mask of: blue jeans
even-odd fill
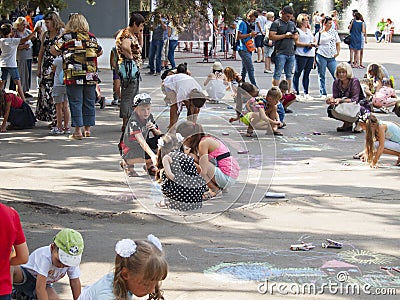
[[[243,81],[245,81],[246,73],[248,73],[250,82],[254,85],[257,86],[255,79],[253,62],[252,61],[252,53],[246,50],[241,50],[239,51],[238,51],[240,58],[241,56],[242,62],[242,67],[241,74]]]
[[[301,75],[302,72],[303,74],[302,82],[304,93],[308,95],[309,79],[309,75],[312,69],[314,58],[315,57],[311,57],[296,55],[295,58],[295,72],[293,78],[293,86],[296,93],[297,94],[299,94],[299,79]]]
[[[150,44],[149,55],[149,60],[150,72],[155,73],[153,72],[161,73],[161,54],[163,46],[163,40],[152,40]],[[154,60],[156,60],[156,66],[154,69]]]
[[[66,85],[67,93],[71,115],[71,127],[94,126],[95,124],[95,106],[96,94],[95,85]]]
[[[275,66],[273,78],[275,80],[280,80],[282,73],[282,71],[284,71],[286,80],[291,80],[293,75],[292,74],[295,60],[295,56],[293,55],[277,54],[275,60]]]
[[[178,40],[169,40],[168,58],[168,59],[171,64],[172,68],[175,68],[176,66],[174,57],[174,53],[176,48],[178,44]]]
[[[285,112],[283,104],[280,101],[277,105],[277,114],[278,112],[280,122],[282,122],[283,124],[285,116]]]
[[[316,57],[319,79],[320,93],[321,97],[323,95],[327,95],[325,80],[325,75],[327,67],[329,69],[328,70],[334,79],[335,79],[334,75],[337,63],[335,59],[336,58],[327,58],[317,53]]]

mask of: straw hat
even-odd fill
[[[213,70],[216,71],[221,71],[223,70],[223,66],[222,66],[221,62],[215,61],[217,62],[214,62],[213,66]]]

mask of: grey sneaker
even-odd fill
[[[60,135],[64,134],[63,130],[62,130],[57,127],[53,127],[50,131],[49,133],[52,135]]]

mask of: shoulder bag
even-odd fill
[[[139,70],[134,60],[127,59],[125,58],[118,66],[118,70],[120,77],[123,82],[130,82],[135,81],[138,77],[139,79]]]
[[[343,42],[348,45],[350,45],[351,41],[351,34],[349,34],[345,36]]]
[[[360,104],[359,104],[355,102],[344,102],[346,103],[341,103],[334,107],[331,112],[334,118],[347,122],[352,123],[356,122],[360,113]]]

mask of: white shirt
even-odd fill
[[[306,29],[306,31],[305,33],[302,29],[298,28],[299,36],[299,42],[308,44],[313,43],[314,39],[314,36],[310,29]],[[305,52],[304,49],[307,47],[301,47],[297,46],[295,51],[295,55],[310,57],[314,57],[315,55],[315,49],[313,46],[309,51]]]
[[[340,38],[337,31],[331,28],[328,32],[318,32],[315,36],[314,40],[317,44],[319,37],[320,33],[321,34],[321,38],[320,39],[317,53],[326,58],[333,58],[334,56],[337,52],[336,47],[336,43],[341,43]]]
[[[265,16],[261,15],[259,15],[256,19],[255,23],[256,21],[255,32],[258,34],[262,34],[262,33],[258,27],[257,23],[259,23],[261,29],[264,30],[264,27],[267,21],[267,18]]]
[[[202,88],[194,78],[186,74],[180,73],[172,75],[166,77],[164,81],[164,85],[166,89],[167,92],[172,90],[176,93],[176,97],[177,101],[178,104],[184,100],[188,100],[190,93],[193,89],[196,89],[200,91],[202,90]]]
[[[93,284],[88,286],[84,288],[78,299],[79,300],[115,300],[116,298],[114,294],[113,293],[113,283],[114,275],[113,273],[109,273],[103,277]],[[128,294],[128,299],[132,299],[132,295]]]
[[[54,85],[52,86],[64,86],[63,79],[61,81],[61,76],[63,76],[63,61],[61,56],[59,56],[54,59],[53,64],[56,67],[54,77]]]
[[[37,249],[30,254],[29,259],[27,264],[21,265],[36,278],[38,274],[42,275],[47,277],[46,282],[47,284],[51,284],[58,281],[62,278],[67,274],[70,279],[75,279],[80,277],[80,271],[79,267],[72,267],[58,268],[53,265],[52,262],[51,246],[49,245]]]
[[[17,67],[16,54],[17,56],[17,49],[21,39],[19,38],[0,38],[0,47],[1,51],[0,60],[0,67],[10,67],[14,68]]]

